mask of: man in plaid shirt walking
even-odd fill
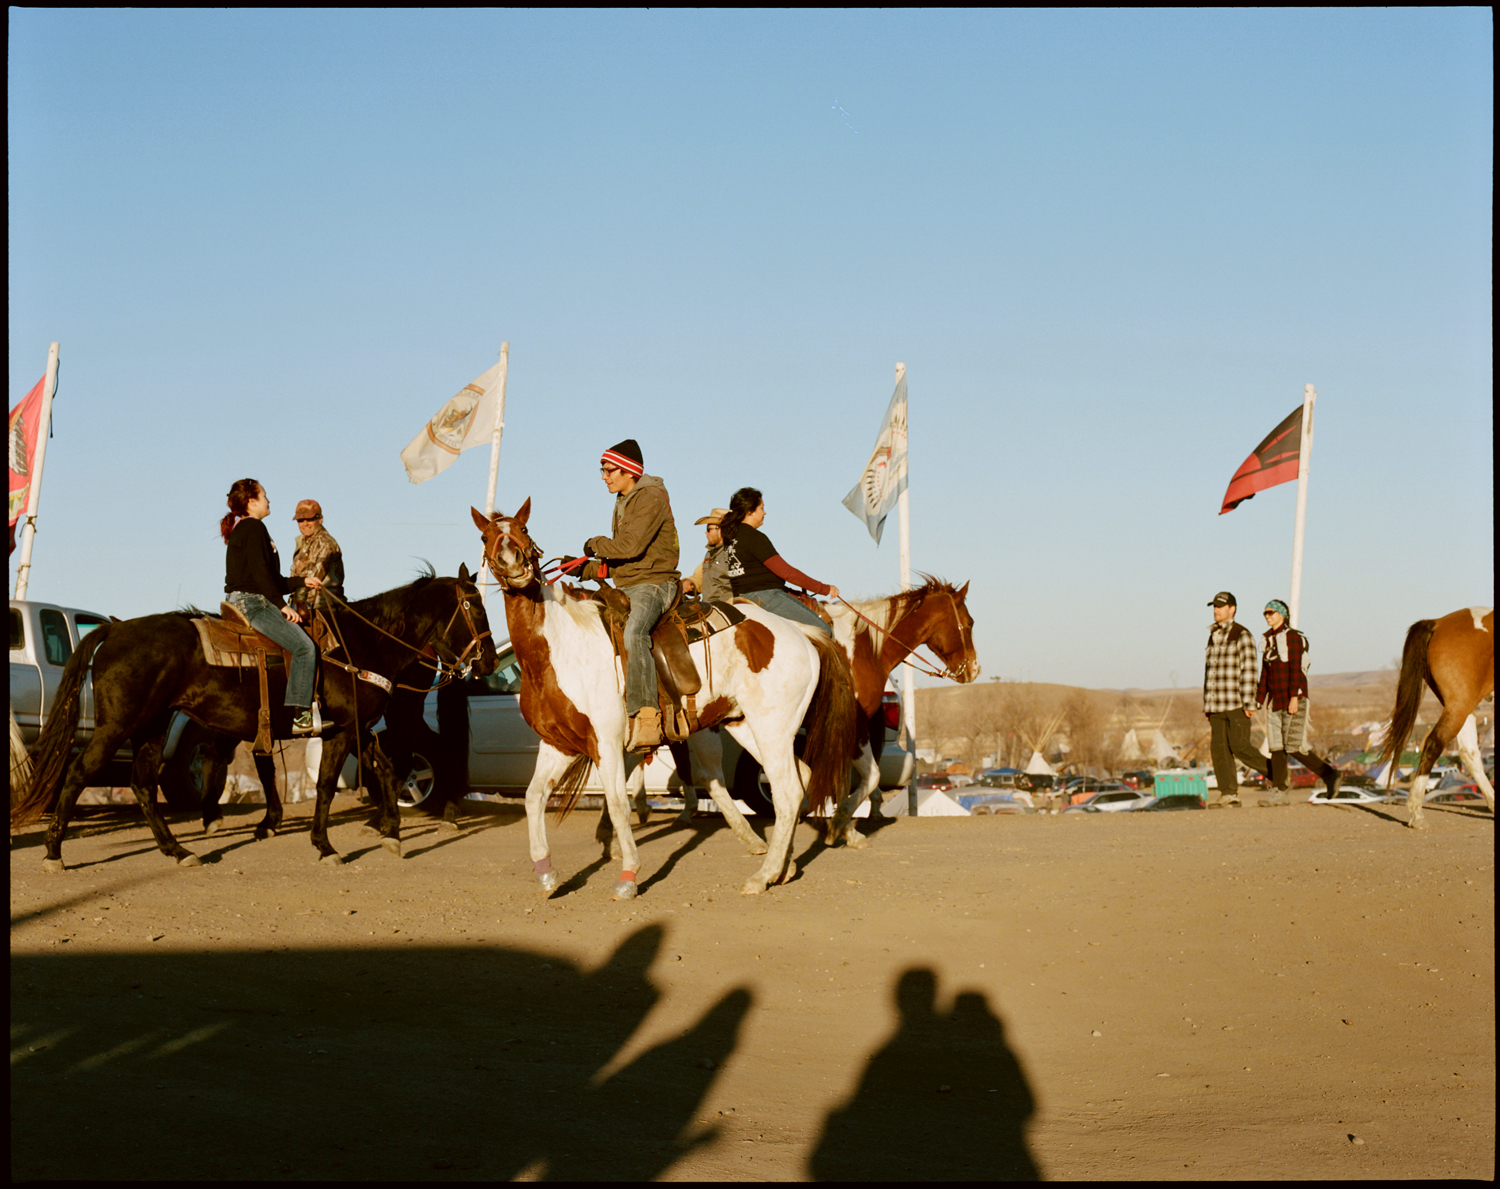
[[[1214,624],[1210,629],[1207,647],[1204,686],[1204,713],[1210,724],[1212,759],[1221,805],[1240,806],[1235,759],[1263,775],[1269,771],[1264,757],[1250,745],[1250,723],[1255,710],[1258,677],[1257,652],[1252,633],[1234,621],[1238,603],[1231,593],[1221,590],[1208,604],[1213,610]]]

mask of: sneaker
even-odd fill
[[[292,725],[292,735],[297,736],[309,736],[320,735],[322,723],[317,704],[315,702],[312,707],[302,710],[294,717]]]
[[[1273,791],[1269,797],[1260,799],[1257,803],[1259,807],[1271,807],[1286,806],[1290,804],[1287,794],[1284,790],[1277,789]]]
[[[1223,796],[1219,798],[1219,803],[1226,806],[1235,807],[1240,807],[1241,803],[1240,799],[1237,793]]]
[[[663,744],[660,710],[646,707],[630,718],[627,738],[626,751],[648,751]]]

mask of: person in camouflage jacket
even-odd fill
[[[344,568],[340,546],[323,525],[321,507],[316,500],[306,499],[299,502],[294,515],[300,534],[295,546],[290,575],[300,577],[312,576],[322,580],[322,591],[303,588],[292,593],[291,601],[305,621],[312,609],[333,605],[322,592],[329,590],[340,599],[344,599]]]

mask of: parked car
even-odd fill
[[[111,617],[91,611],[26,600],[10,600],[10,709],[27,747],[35,743],[49,715],[65,666],[82,639],[92,630],[111,621]],[[94,697],[91,676],[86,678],[80,696],[80,718],[74,741],[78,749],[88,742],[94,732]],[[129,785],[132,751],[128,745],[119,751],[100,783]]]
[[[1133,789],[1148,789],[1153,787],[1155,782],[1155,773],[1147,769],[1124,771],[1119,779]]]
[[[498,665],[488,676],[471,680],[467,687],[470,730],[469,785],[474,793],[515,797],[523,795],[534,771],[539,740],[520,714],[521,671],[512,648],[505,642],[497,645]],[[727,732],[721,732],[723,774],[730,793],[754,813],[771,814],[772,807],[761,767]],[[904,789],[910,781],[915,759],[911,750],[899,744],[902,709],[898,694],[889,685],[882,700],[881,725],[885,735],[880,762],[880,789]],[[436,777],[431,752],[437,732],[436,691],[427,696],[423,718],[433,737],[428,744],[415,746],[409,771],[396,773],[401,784],[399,799],[403,806],[415,806],[431,795]],[[678,778],[665,750],[647,773],[647,789],[655,783],[665,792]]]
[[[1117,781],[1075,777],[1070,779],[1060,794],[1060,803],[1064,808],[1080,804],[1098,792],[1128,790],[1128,786]]]
[[[1082,812],[1092,813],[1129,811],[1148,806],[1156,800],[1153,794],[1140,792],[1121,783],[1115,787],[1103,789],[1088,796],[1085,801],[1067,807],[1063,812],[1067,813]]]
[[[1288,781],[1291,788],[1311,788],[1319,782],[1319,777],[1297,761],[1288,759]]]
[[[947,773],[927,773],[916,777],[916,787],[923,789],[931,789],[946,792],[952,791],[955,786]]]
[[[1321,788],[1308,797],[1308,804],[1373,804],[1405,799],[1406,793],[1399,791],[1392,793],[1374,788],[1350,784],[1347,778],[1339,782],[1339,788],[1334,796],[1330,797],[1326,788]]]
[[[1460,785],[1442,788],[1426,793],[1424,797],[1424,804],[1440,803],[1477,804],[1483,805],[1487,802],[1475,781]],[[1391,799],[1406,800],[1406,794],[1399,793]]]
[[[1033,814],[1037,812],[1027,793],[994,792],[992,793],[960,793],[953,798],[972,815],[1006,815]]]
[[[1174,794],[1167,796],[1153,799],[1152,803],[1142,806],[1140,812],[1205,809],[1203,799],[1191,794]]]
[[[1033,792],[1047,791],[1053,788],[1056,780],[1055,776],[1049,773],[1043,774],[1021,773],[1015,777],[1015,787],[1021,790]]]
[[[1017,783],[1019,777],[1015,773],[991,773],[989,774],[982,774],[976,779],[975,784],[983,787],[997,789],[1009,789],[1019,787]]]

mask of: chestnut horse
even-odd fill
[[[626,724],[622,669],[596,602],[541,579],[541,551],[526,531],[532,503],[528,499],[515,515],[471,513],[483,536],[485,560],[503,589],[511,642],[522,671],[521,712],[541,740],[536,767],[525,796],[531,857],[544,893],[558,887],[546,838],[545,813],[548,795],[556,790],[574,799],[593,762],[604,786],[608,817],[620,844],[623,869],[613,891],[618,900],[635,896],[639,856],[630,828],[623,746]],[[848,665],[834,642],[754,606],[745,606],[745,620],[689,648],[702,679],[700,722],[720,725],[762,764],[770,780],[776,815],[762,868],[741,887],[744,894],[756,894],[789,875],[791,843],[804,791],[792,740],[806,718],[808,735],[803,757],[808,770],[807,791],[814,800],[835,800],[847,786],[849,765],[855,751],[855,693]]]
[[[927,646],[942,660],[944,676],[963,684],[973,682],[981,672],[972,640],[973,619],[965,605],[968,583],[960,589],[926,574],[922,585],[879,600],[825,604],[833,620],[835,639],[851,662],[862,720],[869,723],[868,740],[862,739],[859,756],[855,762],[856,783],[841,800],[826,826],[826,845],[842,842],[858,849],[868,845],[866,838],[855,829],[854,814],[878,785],[883,726],[879,715],[885,686],[892,670],[920,647]],[[697,811],[696,782],[700,779],[722,809],[734,832],[753,847],[754,834],[724,790],[720,753],[713,736],[700,732],[690,737],[694,783],[684,782],[684,822]],[[645,805],[644,793],[639,793],[636,806]]]
[[[1422,813],[1429,772],[1448,744],[1457,737],[1463,762],[1481,790],[1493,814],[1494,790],[1484,771],[1473,714],[1479,702],[1494,692],[1494,609],[1474,606],[1437,619],[1414,622],[1407,634],[1390,728],[1379,758],[1396,763],[1414,726],[1424,684],[1433,690],[1444,710],[1425,740],[1408,798],[1410,828],[1428,829]]]

